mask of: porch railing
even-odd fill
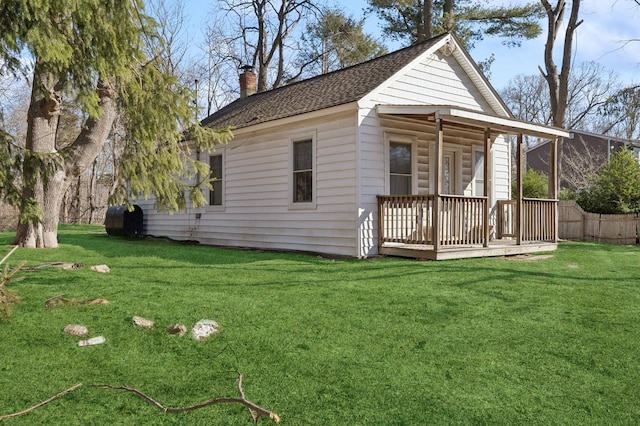
[[[441,202],[441,208],[439,224],[440,243],[444,246],[451,245],[472,245],[484,243],[484,219],[487,212],[487,197],[474,197],[454,196],[448,195],[446,196],[440,196]]]
[[[432,195],[416,195],[410,196],[378,196],[379,224],[379,240],[380,244],[387,242],[414,244],[432,244],[432,235],[433,219],[432,214],[435,197]]]
[[[437,213],[435,207],[436,195],[412,195],[410,196],[378,196],[379,222],[379,240],[380,246],[386,242],[413,244],[426,244],[433,245],[434,223],[438,224],[439,243],[443,246],[468,245],[483,244],[485,239],[484,232],[485,214],[487,214],[487,197],[440,196],[440,209]]]
[[[521,235],[523,241],[538,241],[553,242],[557,241],[556,210],[557,200],[539,199],[531,199],[523,198],[522,213]],[[516,239],[518,235],[517,222],[517,200],[498,200],[497,229],[497,234],[498,238],[511,237]]]

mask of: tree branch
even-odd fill
[[[278,424],[281,420],[277,414],[267,410],[246,399],[242,387],[242,373],[238,378],[238,387],[242,398],[217,397],[191,406],[175,407],[166,406],[158,401],[141,392],[135,388],[127,386],[93,385],[93,387],[118,390],[122,390],[130,392],[136,395],[143,400],[163,411],[169,413],[173,413],[189,411],[193,411],[210,405],[222,403],[236,403],[244,405],[248,408],[253,419],[257,421],[261,415],[268,417]]]
[[[31,407],[19,412],[0,416],[0,421],[10,418],[15,417],[26,414],[53,401],[60,398],[65,395],[77,389],[83,385],[79,383],[74,386],[68,389],[61,392],[54,396]]]
[[[179,412],[192,411],[211,405],[219,403],[236,403],[241,404],[247,407],[254,421],[257,422],[261,416],[268,417],[276,423],[280,423],[280,419],[277,414],[265,409],[246,399],[242,386],[242,374],[239,374],[237,381],[240,398],[230,398],[224,397],[214,398],[191,406],[175,407],[169,407],[146,395],[135,388],[127,386],[117,386],[94,384],[90,386],[97,388],[123,390],[133,393],[143,400],[163,411],[167,413],[170,412],[175,413]],[[79,388],[83,385],[79,383],[74,386],[61,392],[54,396],[31,407],[22,411],[0,416],[0,421],[10,418],[26,414],[55,400]]]

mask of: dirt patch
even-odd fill
[[[552,255],[538,255],[524,254],[520,254],[522,255],[517,255],[508,257],[506,258],[510,260],[523,261],[537,261],[549,259],[555,257]]]

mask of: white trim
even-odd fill
[[[519,133],[546,138],[564,137],[569,139],[571,132],[563,129],[541,125],[520,120],[487,114],[480,111],[474,111],[447,105],[384,105],[380,104],[376,106],[377,114],[398,115],[434,115],[451,122],[470,125],[483,129],[489,126],[493,132],[498,132],[508,134],[519,134]]]
[[[471,196],[475,197],[480,196],[487,196],[487,194],[484,194],[484,163],[488,157],[484,151],[484,145],[474,144],[472,145],[471,160]],[[483,168],[479,170],[481,173],[480,179],[483,183],[481,187],[482,191],[482,195],[477,195],[478,178],[477,174],[475,156],[476,158],[476,153],[481,153],[483,157]],[[491,168],[493,173],[494,167]],[[493,176],[492,181],[493,183]],[[490,157],[493,158],[493,156]]]
[[[222,174],[221,181],[222,185],[221,192],[222,192],[220,205],[210,205],[211,190],[207,189],[207,204],[205,207],[205,212],[224,212],[226,208],[226,153],[224,148],[217,148],[216,150],[209,153],[208,156],[208,164],[211,165],[211,157],[217,156],[221,156],[221,170]]]
[[[463,177],[463,172],[462,168],[463,162],[463,149],[461,145],[447,142],[443,143],[443,157],[448,151],[454,154],[453,162],[454,173],[453,177],[454,179],[453,184],[454,188],[454,192],[451,194],[444,194],[447,195],[463,195],[464,189],[462,185]],[[430,170],[435,170],[435,163],[432,168],[430,164]],[[441,175],[441,181],[443,178]]]
[[[390,194],[390,144],[393,142],[411,145],[411,188],[412,194],[417,194],[419,185],[418,178],[418,166],[417,137],[414,135],[390,132],[384,132],[384,155],[385,183],[384,194]]]
[[[354,101],[349,103],[308,112],[293,116],[273,120],[254,125],[249,125],[238,128],[232,130],[234,137],[233,141],[228,142],[231,144],[234,140],[238,140],[244,138],[251,138],[253,135],[271,131],[274,128],[285,126],[296,126],[307,120],[313,120],[336,114],[340,114],[348,112],[358,112],[358,102]]]
[[[288,206],[289,210],[315,210],[317,206],[317,130],[312,130],[314,131],[293,135],[289,138],[288,173]],[[294,202],[294,182],[293,178],[294,172],[294,143],[308,141],[310,140],[312,144],[312,202]]]

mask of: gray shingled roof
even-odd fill
[[[429,40],[368,61],[360,64],[298,82],[272,90],[259,93],[234,101],[203,120],[201,125],[213,128],[229,127],[240,128],[306,113],[357,101],[383,83],[407,64],[449,34],[445,33]]]

